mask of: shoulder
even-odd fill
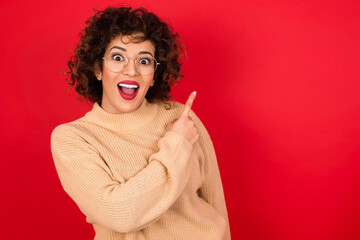
[[[58,126],[52,131],[51,136],[51,150],[55,160],[55,156],[60,159],[71,159],[75,157],[79,157],[79,158],[90,155],[98,152],[93,145],[89,143],[89,139],[91,139],[91,134],[86,126],[88,123],[83,119],[85,118],[81,118],[72,122],[62,124]]]
[[[163,118],[167,118],[172,120],[170,121],[172,121],[179,118],[183,111],[185,106],[185,104],[179,102],[173,101],[168,101],[166,102],[160,102],[156,103],[159,105],[159,112],[158,117]],[[201,128],[203,125],[196,113],[192,110],[190,110],[190,114],[189,115],[194,121],[196,125],[201,125]]]
[[[184,104],[181,103],[176,101],[168,101],[162,102],[160,101],[156,103],[159,105],[160,109],[168,111],[172,112],[170,111],[181,111],[183,109],[184,105]]]
[[[164,103],[162,102],[158,103],[163,114],[170,115],[174,118],[172,119],[176,119],[180,116],[184,109],[185,105],[185,104],[179,102],[173,101],[169,101]],[[208,133],[204,125],[196,113],[192,110],[190,110],[190,114],[189,115],[193,120],[195,124],[200,132],[201,135],[205,135],[208,136]]]
[[[156,103],[159,105],[160,112],[167,114],[172,114],[178,116],[176,117],[180,116],[184,109],[185,105],[185,104],[175,101],[169,101],[165,102],[160,102]],[[190,112],[190,116],[194,118],[198,119],[198,117],[192,109]]]
[[[80,118],[74,121],[62,124],[55,127],[51,134],[50,140],[51,146],[52,151],[59,151],[64,148],[69,150],[79,146],[88,145],[88,141],[91,136],[91,134],[88,127],[89,123],[87,122],[85,117]]]
[[[159,106],[158,109],[157,119],[164,119],[166,123],[167,122],[170,122],[178,118],[179,118],[184,107],[184,105],[178,102],[173,101],[169,101],[163,102],[159,101],[153,104],[157,104]]]
[[[72,136],[77,135],[82,127],[82,123],[84,118],[81,118],[74,121],[62,124],[59,125],[55,127],[51,134],[51,139],[55,138],[56,137],[63,137],[67,136],[68,137]]]

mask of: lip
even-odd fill
[[[135,98],[136,97],[138,92],[139,92],[140,85],[135,81],[125,80],[126,81],[122,81],[117,84],[117,86],[119,93],[123,99],[127,100],[131,100]],[[130,95],[128,94],[123,93],[118,86],[119,84],[123,84],[136,85],[138,88],[136,92]]]
[[[139,86],[138,82],[129,80],[125,80],[125,81],[118,82],[118,84],[116,85],[123,84],[135,85],[139,87]]]

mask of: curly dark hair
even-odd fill
[[[75,53],[68,62],[69,71],[67,73],[70,75],[67,81],[70,85],[74,86],[76,91],[82,99],[86,99],[92,102],[101,102],[102,98],[102,82],[98,81],[95,75],[95,69],[97,65],[102,72],[103,61],[103,57],[108,44],[115,38],[120,35],[130,35],[138,33],[142,33],[142,37],[136,37],[136,41],[143,41],[150,40],[155,46],[155,57],[160,64],[154,74],[154,86],[150,87],[145,97],[150,102],[156,100],[160,100],[164,102],[170,98],[168,94],[179,78],[183,77],[180,73],[182,63],[181,59],[184,47],[177,33],[174,33],[172,28],[167,24],[163,22],[154,14],[149,12],[143,8],[139,8],[134,10],[130,7],[122,7],[118,8],[108,8],[103,11],[95,10],[95,14],[86,21],[86,26],[84,32],[80,34],[80,41],[75,49]]]

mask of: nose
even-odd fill
[[[123,72],[122,70],[123,74],[125,74],[131,76],[133,76],[137,74],[137,68],[136,70],[135,60],[133,59],[128,59],[128,61],[126,65],[124,67]]]

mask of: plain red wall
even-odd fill
[[[172,25],[180,35],[187,48],[188,58],[183,67],[185,77],[172,94],[182,103],[193,89],[199,92],[193,108],[208,128],[216,148],[227,201],[233,239],[262,240],[293,240],[302,239],[327,240],[360,239],[360,146],[360,69],[360,2],[356,0],[315,1],[311,0],[294,1],[276,0],[205,1],[131,0],[132,7],[143,6],[156,13]],[[1,239],[91,239],[94,231],[72,201],[63,191],[54,168],[50,151],[50,133],[56,125],[79,118],[89,109],[91,105],[77,101],[73,92],[68,93],[65,77],[60,73],[66,70],[66,62],[74,48],[81,30],[92,9],[100,9],[120,2],[95,0],[31,1],[20,0],[2,2],[0,12],[1,36],[0,40],[1,100],[0,104],[1,144]]]

